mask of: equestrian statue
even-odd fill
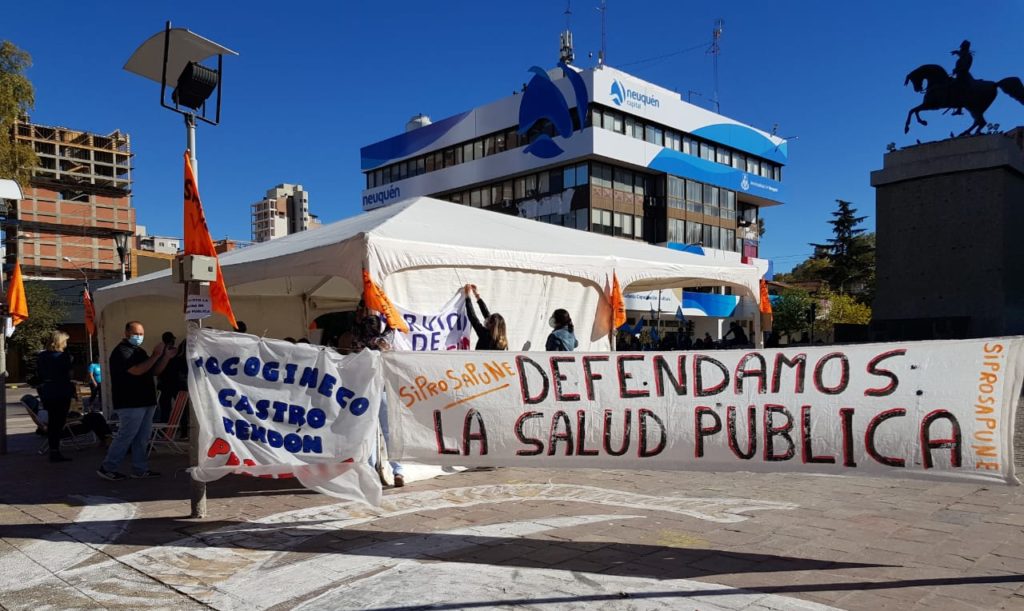
[[[918,114],[923,110],[954,109],[954,115],[962,114],[962,109],[967,109],[974,120],[973,124],[959,136],[979,134],[987,124],[984,113],[994,101],[999,90],[1024,105],[1024,84],[1019,77],[1007,77],[997,82],[975,79],[970,73],[973,57],[969,41],[964,40],[959,49],[950,52],[958,57],[951,77],[942,66],[934,64],[922,65],[907,75],[904,85],[912,83],[915,92],[924,92],[924,98],[921,104],[911,109],[908,113],[904,132],[909,133],[911,117],[915,117],[921,125],[928,125]]]

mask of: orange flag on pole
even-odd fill
[[[616,273],[613,271],[613,277],[612,290],[610,298],[610,302],[612,310],[612,326],[613,330],[618,328],[625,323],[627,319],[624,299]]]
[[[7,304],[8,315],[5,321],[5,333],[6,337],[10,337],[14,332],[16,326],[22,322],[28,319],[29,315],[27,301],[21,272],[20,268],[20,264],[16,262],[10,280],[7,292]]]
[[[762,278],[760,281],[760,301],[759,308],[761,313],[771,315],[773,312],[772,308],[766,280]]]
[[[385,318],[389,327],[407,333],[409,332],[409,327],[405,321],[400,315],[393,304],[383,291],[372,279],[368,270],[363,269],[363,297],[365,306],[370,309],[381,313]]]
[[[86,287],[83,292],[83,301],[85,316],[85,325],[87,332],[90,336],[95,334],[95,310],[88,287]]]
[[[229,299],[223,276],[205,217],[197,185],[187,150],[184,156],[185,163],[184,180],[184,255],[199,255],[213,257],[216,261],[216,280],[210,283],[209,290],[212,311],[222,313],[234,328],[238,327]]]

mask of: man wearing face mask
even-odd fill
[[[125,327],[125,337],[112,351],[109,361],[109,374],[112,393],[112,403],[119,416],[119,430],[97,474],[108,480],[122,480],[128,477],[116,470],[131,449],[132,478],[157,478],[160,474],[148,468],[147,447],[157,403],[154,377],[160,374],[177,351],[173,345],[158,342],[151,356],[141,347],[144,341],[144,328],[141,322],[131,321]]]

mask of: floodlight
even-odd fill
[[[176,104],[196,110],[202,106],[216,88],[219,80],[219,75],[217,71],[195,62],[189,62],[178,78],[177,86],[172,93],[172,99]]]

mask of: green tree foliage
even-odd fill
[[[808,329],[807,316],[812,299],[807,292],[797,289],[787,289],[780,292],[779,299],[772,303],[773,315],[773,331],[780,336],[788,336],[794,338],[799,338],[801,332]]]
[[[827,291],[819,297],[827,304],[823,311],[819,308],[819,318],[814,322],[815,337],[832,337],[834,326],[838,324],[849,324],[866,325],[870,323],[872,313],[870,307],[858,301],[854,296]]]
[[[31,58],[29,54],[8,41],[1,41],[0,46],[0,178],[14,178],[25,188],[28,180],[30,168],[36,164],[36,155],[32,148],[25,144],[15,144],[11,135],[15,120],[28,113],[34,105],[34,88],[25,73],[31,65]]]
[[[868,258],[873,264],[873,243],[863,239],[864,229],[858,227],[867,217],[855,215],[857,211],[848,201],[838,200],[837,210],[832,212],[833,220],[829,221],[833,228],[833,237],[827,240],[825,244],[810,243],[829,261],[829,267],[824,278],[833,290],[839,293],[856,293],[861,291],[869,275],[869,270],[864,267]]]
[[[25,282],[25,290],[29,313],[28,319],[18,325],[14,333],[8,341],[19,352],[28,371],[34,371],[36,355],[39,351],[43,350],[51,334],[65,318],[65,308],[58,301],[53,291],[43,283],[35,282]]]

